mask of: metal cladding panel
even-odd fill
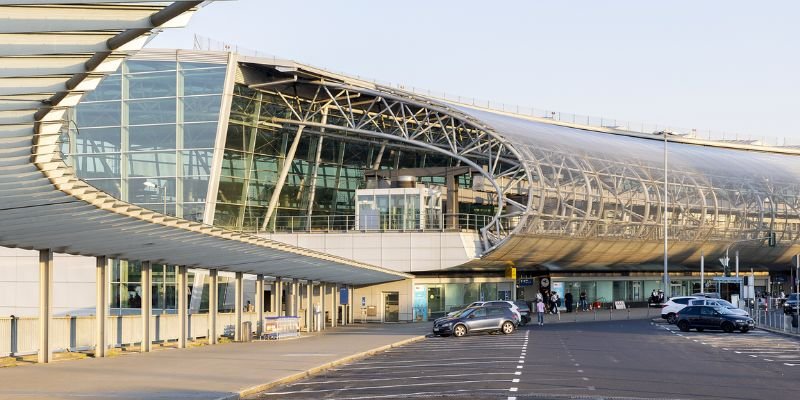
[[[456,105],[451,106],[488,125],[516,146],[544,151],[573,155],[588,160],[623,163],[634,167],[639,166],[663,170],[664,144],[660,134],[653,139],[581,129],[553,124]],[[670,138],[668,145],[669,171],[699,173],[704,175],[757,180],[761,181],[767,177],[790,183],[800,183],[800,154],[782,154],[774,152],[745,150],[708,145],[681,143],[679,138]],[[522,162],[539,162],[534,159],[527,159]]]

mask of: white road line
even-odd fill
[[[419,359],[415,360],[408,360],[386,361],[360,362],[357,364],[362,365],[390,364],[408,363],[419,362],[427,362],[434,361],[434,359]],[[447,361],[458,361],[481,360],[485,360],[485,357],[470,357],[468,358],[448,358]],[[496,359],[517,359],[513,356],[509,356],[507,357],[493,357]]]
[[[370,386],[362,387],[352,387],[337,389],[323,389],[313,390],[291,391],[280,392],[264,393],[261,395],[284,395],[302,393],[312,393],[335,392],[342,392],[360,390],[387,389],[392,388],[416,386],[414,387],[425,386],[450,385],[454,382],[432,382],[430,383],[405,383],[397,385]],[[460,381],[459,384],[481,383],[502,382],[508,382],[508,380],[470,380],[468,381]]]
[[[467,374],[454,374],[436,375],[414,376],[409,377],[404,375],[402,378],[395,377],[387,378],[369,378],[369,382],[375,381],[379,381],[403,379],[423,379],[446,378],[462,377],[466,376],[473,377],[477,374],[471,373]],[[357,382],[363,382],[365,379],[343,379],[339,380],[316,381],[300,382],[288,385],[289,386],[297,386],[323,384]],[[479,375],[510,375],[513,373],[507,372],[484,372]]]
[[[520,381],[520,379],[512,379],[512,383],[519,383]]]
[[[511,392],[517,392],[518,390],[518,388],[516,387],[512,387],[508,390]]]
[[[441,368],[441,365],[421,364],[416,364],[412,365],[397,365],[377,366],[363,367],[365,368],[354,367],[342,368],[340,369],[357,370],[384,369],[395,368]],[[494,360],[490,361],[474,361],[469,364],[480,364],[495,363],[514,362],[510,360],[508,361],[500,360]],[[524,361],[520,360],[519,363],[524,363]],[[359,365],[358,363],[353,365]]]
[[[515,374],[513,375],[519,375],[523,374],[519,371],[517,371],[513,373]]]

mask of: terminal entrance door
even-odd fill
[[[384,292],[384,322],[399,322],[399,292]]]

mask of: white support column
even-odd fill
[[[294,282],[295,281],[291,280],[285,283],[287,283],[285,287],[286,289],[285,296],[286,296],[285,300],[286,306],[286,316],[290,316],[295,315],[294,310],[295,305],[294,302]]]
[[[274,285],[275,289],[275,300],[276,300],[275,304],[276,316],[278,317],[283,316],[283,287],[282,282],[280,277],[276,277]]]
[[[96,310],[95,333],[96,339],[94,356],[97,358],[106,356],[106,327],[108,304],[107,290],[108,286],[107,273],[107,256],[96,257]]]
[[[327,299],[326,300],[327,294],[327,285],[324,283],[320,283],[320,294],[321,316],[322,321],[321,326],[321,330],[325,330],[326,326],[326,309],[327,309],[326,305]]]
[[[38,363],[48,363],[52,361],[52,349],[50,345],[50,327],[52,320],[53,273],[53,254],[51,249],[39,250],[39,340]]]
[[[299,314],[301,299],[299,283],[298,279],[293,279],[291,284],[292,288],[292,303],[293,307],[292,311],[292,315],[299,317]]]
[[[349,323],[353,324],[354,322],[354,318],[355,292],[353,287],[348,287],[349,292],[348,296],[349,308],[348,312],[349,316]]]
[[[152,267],[150,261],[141,261],[141,289],[142,293],[141,298],[141,307],[142,331],[140,351],[143,352],[150,352],[152,340],[150,333],[150,326],[152,311]]]
[[[178,266],[177,277],[177,301],[179,325],[178,348],[186,348],[188,333],[188,312],[187,295],[188,297],[187,288],[187,266]]]
[[[312,319],[313,312],[312,303],[313,288],[313,284],[311,280],[307,280],[306,283],[306,316],[305,314],[307,332],[313,332]]]
[[[347,318],[348,320],[348,312],[347,310],[348,308],[346,304],[343,304],[341,316],[341,325],[345,327],[348,323]],[[345,286],[343,286],[338,288],[338,291],[337,298],[340,302],[341,296],[341,290],[343,289],[347,290]]]
[[[218,270],[212,268],[209,272],[209,305],[208,328],[208,344],[217,344],[216,320],[218,307]]]
[[[337,302],[338,294],[338,284],[333,284],[331,291],[331,327],[337,327],[337,322],[339,310],[338,301]]]
[[[258,274],[256,280],[256,290],[255,303],[257,319],[255,328],[256,330],[256,335],[260,338],[263,332],[264,310],[264,277],[262,274]]]
[[[235,303],[234,307],[235,309],[234,313],[235,317],[234,322],[234,337],[235,341],[243,341],[245,333],[241,330],[242,322],[243,300],[243,272],[236,272],[235,277]]]

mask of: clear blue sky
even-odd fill
[[[677,0],[660,2],[635,0],[617,1],[391,1],[238,0],[217,2],[199,11],[186,28],[164,32],[147,46],[191,48],[193,33],[340,72],[437,91],[544,109],[725,132],[783,141],[800,145],[800,1]]]

